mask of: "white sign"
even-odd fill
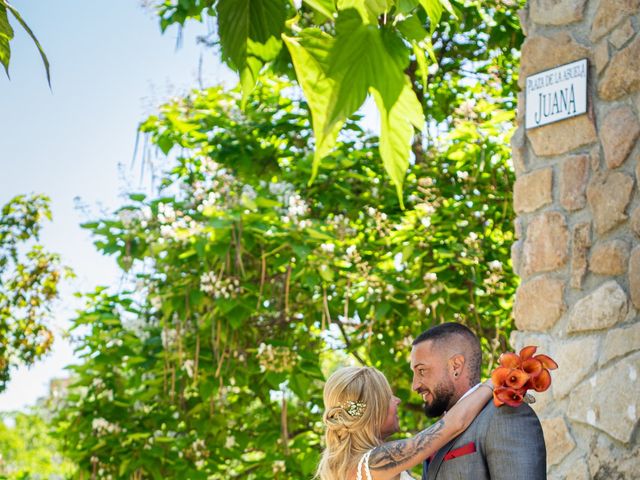
[[[525,125],[527,129],[533,128],[562,120],[586,113],[587,109],[587,60],[583,59],[526,77],[526,110]]]

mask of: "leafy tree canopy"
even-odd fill
[[[47,325],[52,303],[58,296],[59,281],[62,276],[71,274],[70,270],[61,266],[57,255],[46,251],[39,242],[39,235],[44,221],[51,218],[48,198],[41,195],[17,196],[3,206],[0,212],[0,391],[4,390],[9,379],[11,368],[21,364],[31,365],[49,351],[53,340],[53,335]]]
[[[222,59],[239,74],[245,99],[263,71],[289,74],[302,87],[311,112],[315,146],[310,183],[316,178],[320,163],[335,147],[338,134],[347,119],[359,109],[368,95],[372,95],[380,114],[379,155],[403,205],[402,185],[410,162],[410,147],[415,131],[425,128],[425,110],[428,122],[446,122],[453,108],[460,102],[459,94],[464,88],[460,81],[470,76],[485,80],[496,76],[513,86],[515,72],[512,50],[520,45],[522,38],[515,10],[524,1],[508,0],[306,0],[295,2],[287,0],[165,0],[156,4],[162,31],[175,24],[182,26],[190,19],[204,21],[208,18],[216,18],[216,30],[211,34],[210,43],[219,46]],[[420,138],[414,142],[414,154],[419,157],[422,150]]]
[[[377,366],[384,371],[408,411],[401,429],[408,432],[424,424],[418,398],[411,395],[407,360],[411,339],[430,324],[453,318],[472,326],[480,333],[487,358],[505,348],[510,328],[510,301],[516,283],[508,262],[512,235],[510,196],[512,178],[506,142],[514,115],[495,99],[502,97],[501,85],[473,89],[474,109],[457,111],[453,127],[426,152],[435,161],[412,165],[407,180],[407,209],[401,210],[394,198],[395,187],[383,178],[377,139],[364,132],[355,121],[348,120],[332,155],[320,164],[314,185],[306,186],[313,166],[310,143],[312,132],[306,103],[291,97],[290,84],[265,80],[245,97],[245,108],[240,110],[241,94],[213,87],[167,103],[140,128],[167,158],[160,191],[155,197],[136,194],[113,215],[87,224],[101,252],[113,256],[135,284],[135,289],[114,293],[101,289],[87,296],[87,305],[74,322],[82,363],[73,369],[75,377],[57,421],[59,438],[82,472],[108,478],[296,479],[312,477],[320,450],[323,379],[333,365],[347,361]]]
[[[45,479],[66,478],[74,471],[73,465],[61,456],[57,449],[57,443],[49,434],[49,417],[45,410],[39,407],[29,412],[20,412],[4,413],[0,415],[0,479],[33,480]]]

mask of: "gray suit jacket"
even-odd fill
[[[437,452],[430,462],[425,462],[422,480],[536,480],[546,479],[546,450],[541,425],[534,411],[526,404],[513,408],[505,405],[496,408],[491,400],[471,424],[465,432]],[[445,454],[455,455],[456,450],[466,446],[467,451],[475,449],[475,453],[470,453],[445,460]]]

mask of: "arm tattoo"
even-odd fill
[[[374,449],[371,454],[369,460],[369,465],[371,470],[386,470],[400,466],[408,462],[430,445],[433,441],[441,435],[445,422],[441,419],[429,428],[422,431],[410,439],[400,440],[386,443]]]

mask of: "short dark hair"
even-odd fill
[[[480,375],[482,359],[482,353],[479,339],[472,330],[462,324],[454,322],[447,322],[432,327],[423,332],[413,341],[412,345],[414,346],[426,341],[431,341],[435,343],[445,342],[455,336],[462,337],[468,347],[467,350],[468,356],[467,360],[469,370],[471,374],[471,380],[475,383],[480,382]]]

